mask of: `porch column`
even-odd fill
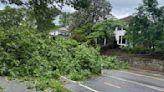
[[[104,47],[106,45],[106,41],[107,41],[105,37],[104,39]]]
[[[121,36],[121,44],[122,46],[122,42],[123,36]]]

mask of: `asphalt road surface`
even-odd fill
[[[0,91],[1,92],[36,92],[35,89],[27,89],[27,86],[23,83],[17,82],[19,81],[12,80],[8,80],[8,79],[4,77],[0,77],[0,87],[3,87],[4,88],[3,91]]]
[[[163,76],[159,74],[154,74],[141,71],[136,71],[118,70],[104,70],[102,76],[101,76],[94,78],[88,80],[83,82],[74,82],[74,81],[66,83],[65,86],[67,88],[74,92],[164,92],[164,76]]]

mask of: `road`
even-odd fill
[[[21,83],[17,81],[13,80],[9,80],[5,77],[0,77],[0,87],[6,88],[2,91],[7,92],[36,92],[35,89],[27,89],[27,86],[23,83]],[[0,92],[2,92],[1,90]]]
[[[136,71],[118,70],[104,70],[101,76],[87,80],[88,81],[80,82],[81,83],[70,82],[66,83],[65,87],[66,87],[72,91],[75,92],[164,92],[164,76],[158,74],[154,74],[146,72],[140,71]]]

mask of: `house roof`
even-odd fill
[[[68,29],[64,27],[57,29],[63,31],[68,31]]]
[[[66,28],[62,27],[64,28],[54,29],[56,30],[51,30],[50,32],[60,31],[61,32],[68,32],[67,28]]]
[[[125,17],[119,20],[125,21],[123,22],[128,22],[134,17],[132,16],[128,16],[126,17]]]

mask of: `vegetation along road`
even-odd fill
[[[118,5],[111,1],[117,1],[115,0],[0,0],[0,92],[39,92],[37,91],[46,92],[70,92],[68,88],[74,92],[164,92],[164,76],[151,74],[145,72],[140,74],[140,72],[132,71],[123,71],[123,69],[128,69],[128,67],[137,66],[137,68],[155,68],[153,70],[160,70],[164,72],[163,62],[164,52],[164,0],[117,0]],[[119,55],[115,55],[118,51],[113,51],[113,49],[124,51]],[[159,57],[159,62],[157,62],[155,57]],[[64,81],[68,78],[72,82]],[[93,75],[98,77],[90,79]],[[122,58],[119,56],[126,56],[127,58]],[[62,84],[61,80],[65,84],[65,88]],[[111,55],[105,54],[107,52],[111,53]],[[138,59],[130,56],[137,56]],[[146,59],[150,57],[151,61]],[[114,8],[116,4],[118,8]],[[134,66],[132,61],[134,58]],[[74,82],[76,81],[84,81],[82,82]],[[72,10],[67,10],[68,7]],[[105,69],[111,69],[109,70],[104,70]]]
[[[74,92],[164,92],[164,76],[158,74],[154,74],[141,71],[133,71],[115,70],[104,70],[102,76],[90,79],[84,82],[76,83],[72,81],[71,82],[67,82],[65,86],[69,89],[73,91]]]

